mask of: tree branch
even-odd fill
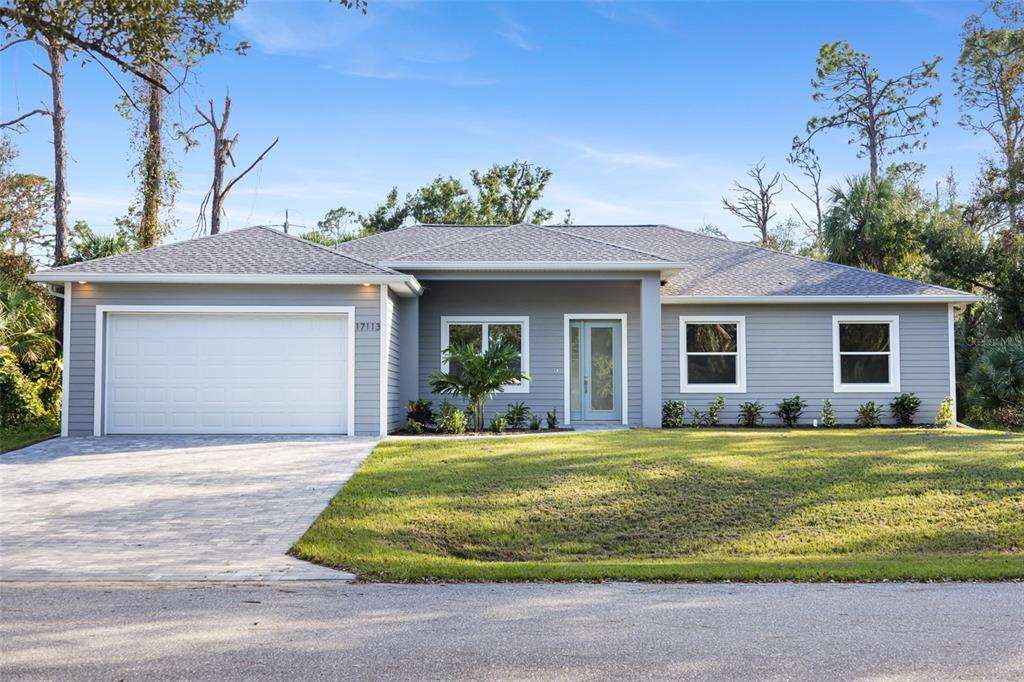
[[[254,162],[237,176],[231,180],[221,193],[221,198],[226,197],[229,192],[237,182],[241,179],[260,163],[267,154],[278,142],[280,138],[275,138],[275,140],[259,155]]]
[[[32,116],[37,115],[49,116],[53,113],[46,109],[34,109],[14,119],[0,123],[0,129],[20,127],[22,121]]]
[[[74,46],[82,50],[102,57],[117,65],[123,70],[132,74],[152,85],[160,88],[166,92],[170,92],[164,84],[149,76],[144,70],[137,67],[130,62],[109,51],[96,41],[87,40],[34,14],[9,7],[0,7],[0,20],[5,19],[16,22],[20,24],[31,31],[36,31],[48,38]],[[0,21],[0,25],[7,26],[7,22]]]

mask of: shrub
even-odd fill
[[[943,427],[950,427],[954,426],[956,418],[953,408],[953,401],[951,397],[947,396],[942,401],[935,419],[935,425]]]
[[[494,414],[490,422],[490,430],[495,433],[502,433],[506,431],[507,425],[507,420],[505,416],[501,414]]]
[[[413,435],[419,435],[423,433],[423,425],[419,422],[412,418],[408,418],[406,424],[405,429],[406,433]]]
[[[1024,411],[1024,334],[994,342],[976,362],[971,371],[971,384],[969,396],[972,403],[979,406],[990,415],[999,408],[1009,407]]]
[[[686,405],[685,401],[671,400],[663,402],[662,411],[662,428],[679,428],[683,426],[686,409]]]
[[[508,405],[505,417],[508,428],[515,429],[522,429],[526,426],[527,420],[531,414],[531,409],[522,402],[516,402]]]
[[[530,431],[539,431],[541,428],[541,418],[537,415],[533,415],[530,419],[529,426]]]
[[[433,392],[444,395],[452,395],[465,399],[472,414],[474,426],[478,431],[484,428],[484,406],[495,394],[503,391],[506,386],[530,380],[530,376],[515,368],[520,358],[519,352],[512,346],[501,343],[492,344],[484,353],[478,352],[473,345],[463,345],[455,344],[444,350],[444,357],[451,365],[459,367],[458,371],[436,372],[430,375],[429,381]]]
[[[890,412],[899,426],[909,426],[913,424],[914,417],[920,406],[921,400],[912,393],[902,393],[891,401],[889,407]]]
[[[8,427],[21,424],[30,418],[40,417],[46,411],[40,398],[37,387],[24,373],[14,354],[4,351],[0,356],[0,426]]]
[[[745,427],[754,427],[763,424],[763,405],[758,401],[748,401],[740,404],[739,409],[738,424]]]
[[[723,396],[718,396],[713,402],[709,404],[705,421],[707,426],[715,426],[719,424],[722,411],[724,410],[726,403],[726,398]]]
[[[29,376],[35,385],[37,394],[45,410],[54,417],[59,419],[60,415],[62,396],[62,381],[63,363],[61,358],[55,358],[36,365],[31,371]]]
[[[787,427],[793,427],[797,425],[807,403],[798,396],[794,396],[777,403],[777,410],[771,413],[780,419]]]
[[[439,407],[439,415],[437,423],[439,432],[447,434],[464,434],[468,427],[468,420],[465,412],[446,400],[443,400]]]
[[[694,408],[689,409],[691,426],[698,427],[706,425],[707,420],[707,416],[705,412]]]
[[[826,398],[823,403],[821,415],[821,422],[824,427],[834,427],[837,425],[837,421],[834,409],[830,400]]]
[[[557,413],[557,408],[554,408],[553,410],[546,413],[546,422],[548,430],[553,430],[558,428],[559,424],[559,419]]]
[[[876,427],[881,424],[882,408],[873,401],[869,401],[858,407],[855,420],[856,425],[867,428]]]
[[[991,417],[994,422],[1004,427],[1015,429],[1024,428],[1024,409],[1013,406],[1003,406],[991,411]]]
[[[422,426],[426,426],[434,423],[435,417],[431,400],[420,399],[409,401],[407,408],[407,420],[418,422]]]

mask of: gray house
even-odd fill
[[[443,366],[442,350],[456,340],[485,347],[500,340],[518,345],[529,382],[509,387],[490,407],[502,411],[510,401],[523,401],[539,414],[555,409],[564,423],[599,422],[658,427],[663,400],[680,399],[701,410],[718,395],[727,396],[726,422],[735,420],[738,403],[756,399],[768,406],[797,393],[809,403],[808,422],[830,398],[841,422],[852,422],[857,406],[869,400],[885,404],[902,391],[921,397],[920,421],[931,421],[945,396],[954,396],[953,307],[978,300],[972,294],[713,238],[661,225],[599,226],[516,226],[416,225],[327,248],[266,228],[255,227],[38,272],[33,280],[64,286],[66,355],[62,435],[153,433],[331,433],[377,436],[403,427],[407,400],[431,396],[428,377]]]

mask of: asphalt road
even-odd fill
[[[901,584],[651,585],[623,584],[503,585],[354,585],[326,582],[295,582],[275,584],[51,584],[0,583],[0,680],[31,680],[502,679],[886,679],[1024,679],[1024,584]]]

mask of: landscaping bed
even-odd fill
[[[864,580],[1003,579],[1024,578],[1024,436],[1004,432],[925,429],[859,429],[801,430],[690,429],[577,433],[558,438],[494,438],[483,440],[396,440],[382,443],[292,550],[296,556],[356,572],[364,580],[405,581],[466,580]]]

